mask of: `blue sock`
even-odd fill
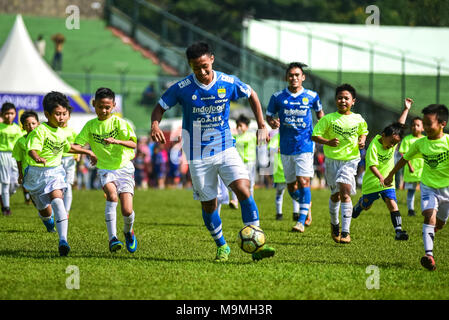
[[[298,222],[302,223],[304,225],[309,211],[311,200],[311,191],[310,187],[306,187],[298,189],[300,195],[302,195],[302,196],[299,202],[300,202],[300,214],[298,220]]]
[[[362,198],[361,197],[354,208],[354,212],[358,215],[363,211],[363,209],[361,205]]]
[[[206,213],[203,209],[202,214],[203,220],[207,229],[208,229],[211,235],[216,243],[217,246],[221,246],[225,244],[226,244],[226,242],[222,232],[222,223],[221,219],[217,210],[210,214]]]
[[[240,202],[242,218],[243,223],[246,225],[254,225],[259,226],[259,212],[256,204],[252,196],[251,195],[248,199],[241,201]]]
[[[303,198],[304,198],[304,193],[302,188],[299,188],[293,192],[288,191],[291,197],[291,198],[300,203],[301,203]]]

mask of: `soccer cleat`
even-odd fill
[[[434,257],[430,255],[426,255],[422,257],[420,262],[422,266],[430,271],[434,271],[436,268]]]
[[[60,240],[59,242],[59,246],[58,248],[60,256],[67,256],[70,250],[70,247],[66,240]]]
[[[115,237],[109,241],[109,248],[110,252],[115,252],[121,249],[123,245],[124,244]]]
[[[413,217],[411,216],[416,216],[416,214],[414,210],[409,209],[408,212],[408,216]]]
[[[53,233],[56,232],[55,228],[55,224],[54,219],[55,218],[51,217],[52,218],[46,221],[42,221],[45,226],[47,230],[47,232]]]
[[[131,253],[134,253],[137,249],[137,240],[135,236],[133,229],[131,232],[124,233],[126,246],[127,250]]]
[[[255,261],[261,260],[262,259],[271,257],[275,255],[275,249],[266,245],[263,246],[263,247],[256,252],[252,253],[252,259]]]
[[[217,248],[216,258],[215,258],[214,262],[224,262],[228,260],[230,253],[231,250],[230,247],[226,244],[223,245]]]
[[[303,233],[305,228],[304,229],[304,225],[300,222],[297,222],[295,226],[292,228],[292,232],[298,232]]]
[[[341,242],[340,241],[340,235],[339,228],[339,224],[335,225],[334,226],[331,222],[331,236],[333,240],[337,243]]]
[[[408,240],[409,238],[409,237],[406,231],[404,230],[398,230],[400,231],[396,231],[395,240]]]
[[[312,221],[312,216],[311,211],[309,211],[307,217],[306,221],[305,222],[305,226],[307,227],[311,225]]]
[[[293,217],[293,221],[296,221],[294,222],[298,221],[299,217],[299,213],[293,212],[292,219]]]
[[[233,209],[237,210],[238,208],[238,202],[236,201],[231,200],[229,203],[229,207],[232,209]]]
[[[278,214],[280,213],[276,214],[276,220],[283,220],[283,214],[282,213]]]
[[[340,243],[345,244],[347,244],[351,242],[350,234],[347,232],[341,232]]]

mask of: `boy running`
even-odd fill
[[[424,164],[424,160],[420,157],[416,157],[408,162],[404,169],[404,176],[405,188],[407,191],[407,198],[408,216],[415,216],[416,214],[414,209],[415,193],[417,187],[421,179]],[[421,117],[414,117],[412,121],[411,129],[412,133],[404,137],[400,145],[399,152],[403,155],[407,153],[413,143],[419,139],[423,137],[423,125]]]
[[[48,121],[40,125],[28,134],[26,147],[27,151],[27,155],[26,159],[28,166],[25,171],[23,187],[29,191],[37,209],[38,209],[43,217],[46,215],[51,216],[51,210],[45,210],[50,204],[54,214],[56,222],[56,227],[59,237],[59,244],[58,248],[60,256],[67,256],[70,250],[70,247],[67,241],[68,221],[67,216],[63,201],[64,191],[67,187],[65,180],[65,172],[61,165],[61,159],[64,151],[73,151],[70,145],[61,129],[67,116],[71,109],[68,98],[60,92],[50,92],[43,98],[43,105],[44,113]],[[91,161],[95,164],[96,160],[95,154],[88,150],[80,150],[79,153],[87,154],[91,157]]]
[[[385,185],[384,180],[386,176],[394,166],[394,159],[395,147],[401,140],[404,134],[404,127],[407,115],[413,102],[411,99],[406,99],[404,103],[404,109],[397,123],[394,123],[386,127],[380,135],[376,135],[370,144],[367,150],[365,159],[367,168],[363,177],[362,188],[362,196],[353,209],[352,218],[357,218],[363,210],[369,210],[375,200],[381,196],[385,203],[390,213],[390,217],[395,231],[395,240],[408,240],[408,234],[402,228],[402,220],[397,201],[395,187],[390,185]]]
[[[329,203],[329,208],[331,220],[331,234],[332,238],[335,242],[345,244],[350,243],[350,226],[353,206],[351,200],[351,195],[356,194],[356,187],[355,176],[357,172],[357,167],[360,160],[360,154],[359,149],[364,148],[366,139],[368,132],[367,124],[360,114],[353,113],[351,110],[356,101],[356,91],[350,84],[344,84],[337,87],[335,96],[336,100],[337,112],[329,114],[320,119],[313,131],[312,136],[313,141],[324,145],[325,162],[326,168],[325,173],[326,181],[330,188],[331,192]],[[341,203],[342,227],[340,236],[340,228],[339,217],[340,205]]]
[[[16,163],[12,156],[13,148],[17,141],[23,134],[22,130],[17,124],[13,122],[16,116],[16,108],[14,104],[7,102],[2,105],[1,111],[1,115],[3,119],[3,123],[0,123],[0,176],[2,208],[2,213],[6,216],[11,215],[10,204],[10,195],[16,192],[18,173]]]
[[[396,164],[385,180],[386,185],[392,185],[395,173],[403,167],[412,159],[417,155],[421,156],[424,160],[424,164],[421,183],[421,208],[424,219],[422,234],[425,254],[421,259],[421,265],[431,271],[435,270],[436,266],[433,254],[434,239],[436,231],[442,229],[448,219],[449,213],[449,135],[444,133],[444,128],[447,124],[448,118],[448,109],[445,105],[439,104],[431,104],[422,110],[423,116],[423,126],[427,136],[418,140],[411,146],[409,150]]]
[[[117,237],[116,220],[118,200],[120,199],[122,216],[124,221],[123,231],[127,250],[133,254],[137,249],[137,240],[133,228],[135,217],[133,209],[133,199],[135,183],[134,176],[135,169],[132,161],[137,144],[137,138],[134,131],[126,120],[120,118],[112,113],[115,107],[115,93],[107,88],[99,88],[92,103],[98,118],[88,121],[76,138],[73,148],[78,151],[85,150],[81,147],[89,144],[98,161],[97,166],[101,184],[106,196],[105,218],[109,239],[109,252],[115,252],[121,249],[123,244]]]

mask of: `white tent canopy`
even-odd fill
[[[34,45],[27,31],[21,15],[18,14],[8,37],[0,51],[0,92],[9,93],[44,94],[54,90],[70,95],[76,95],[80,93],[77,90],[65,83],[51,68],[39,54]]]

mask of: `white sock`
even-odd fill
[[[407,206],[409,210],[414,210],[415,191],[416,190],[408,190],[407,193]]]
[[[297,201],[293,199],[292,200],[293,208],[293,212],[295,213],[299,213],[300,209],[300,203]]]
[[[424,248],[426,255],[432,255],[433,257],[433,251],[435,230],[435,226],[427,224],[423,224],[422,233],[423,238]]]
[[[344,202],[342,203],[341,204],[341,209],[342,223],[342,227],[341,231],[344,232],[350,232],[350,227],[352,216],[352,211],[353,207],[352,202]]]
[[[278,214],[282,214],[283,198],[283,196],[285,189],[281,189],[283,190],[276,190],[276,196],[275,200],[276,204],[276,213]]]
[[[67,213],[69,213],[71,208],[72,200],[72,186],[71,184],[67,184],[67,188],[65,193],[64,196],[64,203]]]
[[[1,198],[2,196],[3,207],[8,208],[10,207],[10,184],[2,184],[2,191]]]
[[[123,216],[124,224],[124,230],[123,228],[124,233],[127,233],[132,231],[132,228],[134,223],[135,215],[134,210],[130,216]]]
[[[52,209],[54,213],[55,217],[55,221],[56,227],[57,230],[59,235],[59,239],[67,241],[68,221],[67,217],[67,213],[65,209],[63,200],[60,198],[54,198],[51,202]]]
[[[333,202],[330,198],[329,200],[329,210],[331,219],[331,223],[334,225],[338,225],[339,223],[339,219],[340,203],[342,202]]]
[[[105,214],[105,222],[106,222],[109,239],[110,240],[115,237],[117,236],[116,225],[116,211],[118,203],[119,202],[114,202],[106,201]]]

